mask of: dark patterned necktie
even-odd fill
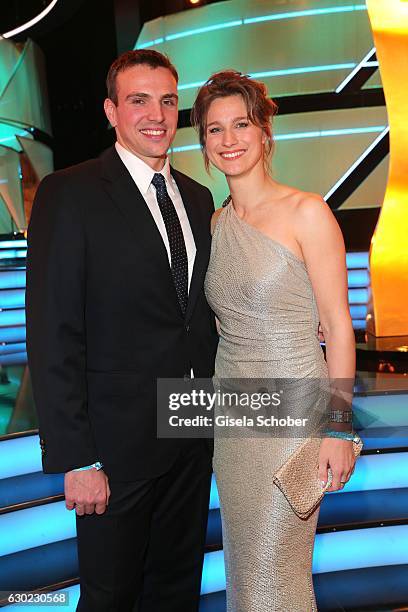
[[[181,309],[184,315],[187,307],[188,293],[188,262],[186,248],[183,233],[179,219],[173,203],[167,191],[164,176],[159,173],[155,173],[152,180],[152,183],[156,189],[156,197],[164,222],[169,242],[171,259],[171,268],[173,279],[175,286]]]

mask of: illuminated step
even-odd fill
[[[25,310],[23,309],[7,310],[0,311],[0,327],[8,327],[21,326],[25,325]]]
[[[349,530],[332,533],[317,534],[313,560],[313,573],[320,573],[389,565],[408,564],[408,525],[398,525],[373,528]]]
[[[364,319],[353,319],[352,321],[353,329],[356,330],[365,330],[366,328],[366,320]]]
[[[0,249],[18,249],[23,248],[27,249],[27,240],[23,239],[17,239],[15,240],[8,240],[0,241]]]
[[[21,474],[23,475],[8,478],[0,479],[0,508],[3,508],[14,505],[55,496],[62,495],[64,490],[64,474],[44,474],[42,471],[29,474]]]
[[[25,352],[26,348],[26,344],[22,342],[20,343],[11,343],[3,345],[0,345],[0,356],[9,354]]]
[[[354,252],[346,254],[346,260],[348,271],[348,297],[350,308],[350,314],[352,318],[353,329],[359,331],[364,331],[366,328],[367,304],[368,298],[369,275],[368,271],[369,257],[367,252]]]
[[[336,612],[348,610],[360,611],[364,610],[373,612],[397,610],[406,610],[405,605],[401,608],[400,603],[408,601],[408,566],[403,564],[380,566],[315,574],[313,578],[319,612]]]
[[[14,270],[10,271],[6,270],[7,271],[0,271],[0,289],[4,289],[25,288],[26,284],[26,274],[25,270]]]
[[[367,304],[368,300],[368,290],[364,288],[361,288],[357,289],[349,289],[348,292],[348,298],[349,304],[357,304],[355,305],[363,304]]]
[[[6,555],[13,554],[20,551],[76,537],[76,531],[75,512],[66,511],[64,500],[59,502],[50,503],[0,515],[0,557]]]
[[[19,592],[28,592],[49,585],[54,585],[78,578],[77,538],[67,540],[28,550],[4,557],[0,557],[0,599],[7,599],[8,593]],[[43,606],[47,610],[60,609],[58,606]],[[66,610],[65,606],[61,609]]]
[[[367,314],[367,306],[365,305],[351,305],[349,308],[352,319],[357,321],[362,320],[363,320],[365,324],[365,318]]]
[[[371,450],[404,448],[408,446],[408,425],[400,427],[376,427],[372,426],[365,429],[359,430],[359,435],[364,439],[364,450],[367,451]]]
[[[12,353],[0,355],[0,366],[22,365],[26,364],[28,360],[26,351],[16,353]]]
[[[369,275],[367,270],[348,270],[348,288],[366,288],[369,284]]]
[[[42,471],[41,453],[39,443],[39,439],[38,435],[31,435],[5,440],[0,442],[0,479],[8,478]]]
[[[6,240],[0,241],[0,260],[25,259],[27,252],[27,240],[23,239],[19,239],[15,240]]]
[[[25,342],[26,338],[26,330],[25,325],[21,325],[14,327],[8,327],[0,328],[0,343],[14,343]]]
[[[25,259],[27,254],[27,250],[25,249],[0,249],[0,260],[22,259]]]
[[[21,308],[25,307],[25,289],[6,289],[1,291],[0,292],[0,309]]]
[[[332,526],[345,526],[369,523],[375,523],[380,524],[384,521],[405,520],[408,524],[408,488],[400,489],[391,489],[348,492],[340,494],[334,493],[326,494],[321,505],[318,523],[318,528],[323,529]]]
[[[351,252],[346,254],[346,265],[349,270],[354,269],[368,269],[369,265],[369,256],[368,252]]]

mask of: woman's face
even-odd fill
[[[206,140],[206,152],[210,161],[227,176],[238,176],[246,173],[258,164],[263,162],[265,135],[262,129],[250,122],[245,103],[241,95],[233,95],[228,97],[218,98],[211,103],[207,115]]]

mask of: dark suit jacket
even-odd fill
[[[217,340],[214,318],[205,298],[203,284],[210,251],[210,218],[213,211],[213,201],[209,190],[178,171],[172,170],[187,212],[197,249],[185,319],[179,305],[164,244],[149,209],[113,146],[98,158],[47,176],[40,185],[34,203],[28,234],[26,310],[27,314],[27,348],[35,402],[38,413],[44,472],[63,472],[101,460],[109,476],[124,480],[153,477],[165,471],[180,451],[183,441],[156,438],[156,378],[161,377],[184,377],[193,368],[196,377],[212,377]]]

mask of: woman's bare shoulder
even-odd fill
[[[307,192],[291,186],[287,185],[280,185],[281,190],[281,194],[282,200],[286,200],[295,207],[305,207],[307,208],[313,206],[320,205],[327,206],[323,198],[318,194],[311,192]]]
[[[331,235],[333,239],[340,239],[341,233],[338,223],[331,209],[324,199],[319,194],[308,192],[299,191],[296,195],[296,203],[294,209],[295,213],[293,218],[295,231],[299,239],[306,236],[314,236],[316,232],[319,233],[325,232],[327,235]]]
[[[303,191],[299,189],[285,185],[283,198],[290,206],[298,218],[307,218],[310,220],[324,216],[333,216],[330,208],[322,197],[322,196],[316,193]]]
[[[315,193],[305,192],[300,192],[298,196],[297,207],[297,214],[300,220],[312,222],[321,220],[323,223],[329,221],[335,222],[335,218],[331,209],[321,195]]]
[[[286,185],[281,185],[281,204],[283,204],[283,209],[288,213],[296,233],[299,236],[309,231],[314,227],[322,229],[330,227],[334,228],[337,227],[337,222],[333,213],[330,208],[321,195],[312,192],[308,192]]]

